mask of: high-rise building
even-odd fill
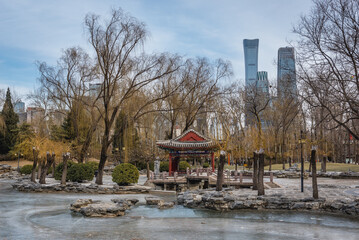
[[[21,113],[25,112],[25,103],[21,101],[17,102],[14,104],[14,112],[17,113]]]
[[[279,48],[278,53],[278,61],[277,78],[278,96],[281,97],[296,96],[297,88],[295,63],[294,48],[290,47],[282,47],[284,48]]]
[[[89,95],[92,97],[96,97],[100,94],[102,86],[102,84],[100,83],[90,83],[89,86]]]
[[[259,39],[244,39],[243,42],[244,51],[245,69],[245,80],[246,94],[246,98],[250,97],[249,94],[253,93],[254,88],[257,88],[257,83],[258,61],[258,53]],[[251,104],[247,102],[246,101],[245,108],[245,125],[247,126],[253,124],[255,120],[255,116],[250,112]]]
[[[268,73],[265,71],[259,71],[258,73],[257,71],[256,85],[257,89],[263,92],[264,93],[269,94],[269,88]]]
[[[258,68],[258,51],[259,39],[255,39],[249,40],[251,39],[244,39],[243,42],[244,51],[245,65],[245,86],[248,87],[255,84],[257,76]]]

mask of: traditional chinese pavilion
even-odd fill
[[[164,140],[155,142],[159,148],[163,149],[169,152],[169,175],[171,176],[173,171],[174,172],[178,171],[179,162],[181,157],[211,157],[211,161],[212,171],[214,171],[214,153],[218,148],[218,144],[194,130],[193,129],[189,129],[176,138],[169,140]]]

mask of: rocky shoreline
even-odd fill
[[[259,210],[283,210],[306,211],[319,211],[335,213],[340,213],[358,216],[359,214],[359,198],[353,199],[345,199],[327,200],[323,198],[315,199],[310,197],[302,198],[289,197],[279,194],[271,194],[263,196],[236,195],[229,191],[220,191],[222,192],[198,190],[200,191],[190,191],[179,194],[177,198],[178,204],[191,208],[203,208],[222,211],[248,209]]]
[[[74,183],[70,182],[65,185],[61,185],[60,183],[46,184],[34,183],[29,180],[19,180],[11,185],[16,190],[23,192],[53,193],[57,192],[76,193],[102,194],[138,194],[149,193],[152,188],[151,187],[139,185],[119,186],[116,184],[103,186],[92,183]]]

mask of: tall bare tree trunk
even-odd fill
[[[92,138],[95,131],[97,127],[97,122],[95,123],[93,123],[87,133],[85,141],[82,145],[82,147],[80,153],[78,162],[83,163],[91,143]]]
[[[46,166],[49,161],[52,161],[48,158],[52,158],[51,157],[49,152],[48,151],[46,155],[46,159],[44,159],[44,160],[41,164],[41,168],[39,182],[41,184],[46,184],[46,179],[47,171]]]
[[[69,157],[69,156],[68,152],[67,154],[63,154],[63,169],[61,181],[61,185],[64,185],[65,187],[66,183],[67,173],[67,169],[68,165],[67,165]]]
[[[221,153],[218,166],[217,180],[216,187],[216,191],[222,191],[224,178],[224,173],[223,175],[225,160],[225,155],[222,155]]]
[[[54,159],[52,166],[52,177],[54,178],[55,171],[56,165],[55,156]]]
[[[101,185],[103,184],[103,172],[104,168],[107,158],[107,139],[109,138],[103,138],[103,141],[106,141],[106,143],[104,142],[102,143],[100,159],[98,171],[98,174],[96,178],[96,184]]]
[[[258,190],[258,153],[257,155],[254,151],[253,156],[253,177],[252,175],[253,185],[252,190]]]
[[[33,162],[33,166],[31,176],[31,181],[35,183],[36,183],[36,178],[35,173],[36,175],[36,169],[38,158],[38,152],[35,148],[34,146],[33,149],[33,158],[34,158]]]
[[[39,165],[38,166],[37,177],[35,178],[40,179],[41,171],[43,164],[43,160],[42,162],[40,157]]]
[[[150,177],[150,171],[149,160],[146,161],[146,166],[147,178],[149,181]]]
[[[326,156],[323,156],[323,158],[321,166],[321,170],[322,172],[326,172],[326,168],[327,158]]]
[[[284,148],[283,150],[284,146],[284,143],[281,145],[281,155],[282,165],[282,169],[285,170],[285,159],[283,155],[284,155]],[[284,142],[284,140],[282,141]]]
[[[312,148],[311,155],[312,174],[312,180],[313,196],[314,199],[318,199],[318,187],[317,183],[316,166],[316,152],[315,148]]]
[[[39,183],[44,184],[46,184],[46,178],[48,169],[52,166],[55,159],[55,155],[53,152],[51,156],[50,153],[47,153],[47,162],[45,166],[45,163],[43,167],[42,167],[40,179]]]
[[[264,184],[263,178],[264,176],[264,153],[259,153],[258,162],[258,181],[257,185],[258,189],[258,196],[260,196],[265,195]]]

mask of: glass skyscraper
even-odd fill
[[[297,88],[295,63],[294,48],[290,47],[282,47],[284,48],[279,48],[278,53],[278,61],[277,78],[278,96],[281,97],[296,96]]]
[[[253,40],[248,39],[244,39],[243,42],[244,51],[245,65],[245,86],[248,87],[255,84],[256,83],[258,68],[258,51],[259,39],[251,39]]]
[[[256,87],[263,92],[267,94],[269,94],[269,88],[268,73],[265,71],[259,71],[258,73],[257,71],[257,76]]]

